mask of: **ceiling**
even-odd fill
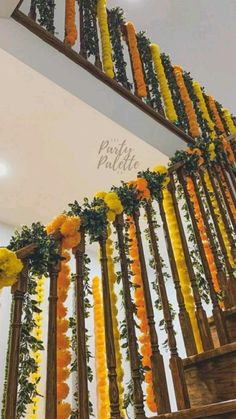
[[[142,140],[46,78],[4,51],[0,49],[1,74],[0,81],[1,100],[0,105],[0,162],[6,163],[9,168],[8,176],[0,178],[0,221],[16,226],[24,223],[28,224],[34,221],[48,222],[51,218],[67,208],[67,203],[77,200],[82,201],[84,196],[92,197],[97,190],[109,190],[112,184],[118,184],[120,179],[129,180],[135,177],[137,171],[158,164],[166,164],[168,158]],[[126,146],[132,149],[130,156],[134,155],[133,163],[137,161],[136,167],[114,170],[101,166],[98,170],[98,163],[102,154],[106,154],[107,149],[99,154],[99,150],[103,141],[119,148],[121,143],[126,141]],[[114,162],[115,152],[114,148],[109,150],[107,162]],[[128,151],[123,147],[123,156],[127,156]]]
[[[145,30],[152,41],[158,43],[162,51],[170,54],[173,63],[181,65],[186,70],[191,72],[194,78],[207,88],[208,92],[236,115],[236,96],[234,92],[236,85],[235,73],[236,59],[235,51],[236,29],[235,21],[236,13],[236,0],[131,0],[106,0],[109,8],[119,5],[126,13],[126,18],[134,22],[138,31]]]

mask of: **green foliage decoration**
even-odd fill
[[[137,39],[138,47],[143,65],[146,85],[148,90],[149,94],[147,98],[147,103],[151,106],[156,110],[164,115],[164,112],[162,104],[161,96],[160,92],[158,79],[156,74],[154,68],[151,51],[150,50],[150,46],[151,42],[144,31],[140,31],[142,32],[137,33]]]
[[[124,12],[120,7],[117,7],[107,11],[108,13],[108,21],[110,37],[113,51],[113,60],[115,67],[115,79],[131,92],[133,84],[129,82],[126,69],[127,65],[124,55],[124,48],[122,44],[122,27],[125,23]]]
[[[174,124],[180,127],[185,133],[189,133],[189,124],[185,109],[179,90],[173,70],[169,55],[162,53],[161,58],[168,84],[171,94],[174,106],[178,119],[178,121]]]

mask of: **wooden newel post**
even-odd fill
[[[154,317],[154,312],[146,266],[144,253],[141,234],[139,223],[139,212],[134,212],[133,217],[135,226],[136,236],[137,241],[141,272],[143,287],[145,303],[147,315],[150,334],[151,347],[152,351],[151,361],[151,365],[153,377],[153,387],[155,398],[156,403],[158,407],[158,413],[161,414],[171,412],[168,390],[165,371],[163,357],[160,352]]]
[[[117,381],[115,348],[113,330],[112,315],[111,304],[109,284],[109,279],[107,261],[106,243],[107,237],[107,232],[99,240],[101,256],[100,257],[102,276],[102,280],[104,315],[105,330],[106,350],[106,354],[108,374],[109,384],[109,394],[111,413],[111,419],[121,419],[120,411],[119,406],[119,393]]]
[[[23,260],[23,261],[23,270],[19,275],[17,283],[12,287],[12,291],[14,304],[13,319],[11,327],[12,328],[11,337],[10,350],[8,374],[7,389],[6,406],[5,415],[5,419],[16,419],[17,393],[18,388],[19,368],[19,360],[20,344],[22,324],[23,305],[26,292],[28,288],[28,259]]]
[[[84,266],[85,244],[85,232],[82,226],[80,230],[81,236],[81,240],[79,245],[74,249],[73,253],[75,254],[76,262],[76,313],[77,335],[77,362],[78,384],[78,392],[79,414],[79,419],[89,419],[89,408],[88,385],[87,362],[86,339],[85,317],[84,294]]]
[[[59,259],[57,262],[53,263],[49,266],[49,273],[50,281],[49,296],[48,300],[49,302],[48,325],[47,357],[47,364],[46,387],[46,398],[45,417],[50,418],[57,419],[57,298],[57,281],[61,266],[61,262]]]
[[[135,418],[140,419],[144,419],[145,417],[143,397],[142,384],[140,373],[141,365],[140,357],[138,352],[138,348],[135,328],[134,315],[134,309],[131,294],[129,280],[128,264],[126,254],[124,235],[123,231],[124,227],[124,220],[123,214],[116,217],[115,223],[118,239],[122,279],[126,318],[128,341],[132,381],[133,381],[133,396],[134,402]]]
[[[157,280],[160,292],[160,295],[166,328],[168,337],[168,342],[171,356],[170,359],[170,364],[175,392],[176,398],[177,406],[179,410],[190,408],[190,403],[189,398],[184,372],[182,361],[178,354],[177,345],[175,335],[169,303],[163,274],[161,266],[162,266],[161,258],[159,252],[156,235],[153,222],[152,215],[152,204],[149,202],[146,203],[145,209],[147,217],[148,225],[150,236],[152,251],[154,257]]]
[[[198,229],[197,222],[195,217],[194,208],[188,193],[186,182],[182,170],[178,171],[178,177],[181,184],[183,188],[190,215],[192,222],[193,227],[196,240],[201,257],[202,262],[205,275],[209,286],[209,290],[212,303],[213,307],[213,315],[217,332],[219,339],[220,344],[224,345],[228,343],[228,337],[226,328],[223,314],[219,304],[218,298],[214,288],[211,273],[206,256],[200,234]]]
[[[171,193],[174,205],[175,212],[178,223],[183,249],[184,254],[188,271],[191,284],[192,291],[195,303],[195,313],[198,324],[200,334],[203,348],[204,351],[206,351],[214,348],[213,342],[209,325],[207,316],[205,311],[202,305],[201,298],[198,287],[195,274],[193,267],[185,234],[180,213],[175,193],[175,187],[173,175],[172,173],[170,176],[170,184],[169,188]]]
[[[191,356],[197,354],[197,349],[192,327],[189,315],[186,309],[185,303],[181,287],[178,271],[175,259],[171,240],[167,222],[166,216],[163,205],[163,198],[161,198],[159,202],[160,213],[163,225],[164,232],[165,236],[168,255],[175,288],[176,292],[176,296],[179,308],[179,313],[178,315],[187,356]]]

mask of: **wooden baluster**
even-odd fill
[[[107,234],[105,234],[99,239],[101,255],[100,259],[102,274],[102,280],[104,315],[105,329],[106,351],[107,366],[108,370],[109,388],[109,393],[111,412],[111,419],[119,419],[121,418],[119,406],[119,392],[117,382],[116,364],[115,349],[113,329],[111,303],[109,285],[109,279],[107,261],[107,257],[106,246]]]
[[[25,295],[28,289],[28,259],[23,260],[23,261],[23,269],[19,275],[17,283],[12,287],[13,301],[14,301],[13,320],[11,326],[12,330],[11,335],[11,339],[9,361],[8,375],[6,400],[5,419],[16,419],[17,395],[18,386],[19,370],[19,364],[20,342],[21,338],[22,322],[23,306]]]
[[[226,299],[226,308],[228,305],[233,306],[236,304],[236,299],[235,294],[236,296],[235,284],[234,271],[229,260],[227,250],[223,238],[221,230],[219,226],[217,214],[216,216],[214,209],[208,189],[205,181],[203,172],[200,170],[199,175],[200,173],[201,183],[202,183],[207,202],[208,206],[210,210],[213,222],[217,235],[218,240],[221,248],[225,263],[228,274],[228,282],[225,281],[225,275],[224,273],[219,276],[219,280],[223,287],[225,293],[229,300],[229,304]]]
[[[158,412],[159,414],[171,412],[168,390],[165,371],[163,357],[160,352],[159,347],[157,334],[155,324],[153,306],[147,272],[143,247],[140,228],[139,223],[139,212],[134,212],[133,217],[135,226],[136,234],[142,279],[145,303],[147,315],[150,334],[150,339],[152,351],[151,361],[151,365],[153,377],[153,387],[156,403],[158,407]]]
[[[135,95],[138,96],[137,91],[137,85],[135,77],[135,72],[134,70],[132,57],[130,48],[128,40],[127,29],[125,25],[122,25],[121,28],[122,34],[127,46],[129,54],[130,59],[130,63],[132,75],[133,80],[134,92]]]
[[[206,351],[214,348],[213,342],[209,325],[207,316],[205,311],[202,305],[201,298],[198,287],[195,274],[192,263],[187,242],[179,209],[175,193],[175,185],[174,181],[173,174],[170,174],[170,182],[169,189],[171,193],[174,206],[175,213],[178,224],[182,245],[186,263],[188,271],[192,289],[196,309],[195,313],[198,324],[200,334],[203,348],[204,351]]]
[[[36,0],[31,0],[30,9],[29,14],[28,12],[28,17],[32,19],[34,21],[36,21],[36,16],[37,18],[36,11]]]
[[[144,419],[145,417],[143,397],[142,384],[140,373],[141,365],[140,357],[138,352],[138,348],[135,328],[135,324],[133,314],[133,309],[134,311],[131,295],[129,280],[128,265],[125,246],[124,235],[123,231],[124,227],[124,220],[123,214],[116,217],[115,225],[118,237],[120,260],[122,277],[123,291],[125,307],[127,330],[128,343],[129,349],[129,356],[131,369],[131,373],[133,385],[133,398],[135,414],[135,418],[140,419]]]
[[[186,309],[185,303],[181,287],[180,282],[177,266],[176,265],[174,253],[171,240],[167,222],[165,213],[163,205],[163,198],[159,200],[160,215],[161,215],[166,242],[168,255],[174,283],[175,288],[176,292],[176,296],[179,308],[179,313],[178,315],[181,328],[187,356],[191,356],[192,355],[197,354],[197,349],[195,341],[191,323],[189,315]]]
[[[152,250],[153,255],[155,264],[155,268],[158,285],[160,293],[161,302],[165,321],[168,338],[168,342],[170,351],[170,365],[175,392],[178,410],[190,408],[190,403],[189,398],[184,372],[182,361],[178,353],[177,346],[170,308],[166,289],[165,282],[162,270],[162,262],[160,257],[154,225],[152,217],[152,205],[149,201],[145,206],[145,210],[147,218]]]
[[[47,353],[47,365],[46,388],[46,418],[50,418],[57,419],[57,298],[57,281],[58,275],[60,271],[61,265],[61,261],[60,261],[51,264],[49,268],[50,283],[49,296],[48,328]]]
[[[84,21],[83,17],[84,13],[83,8],[83,4],[84,0],[79,0],[79,12],[80,30],[80,53],[83,57],[87,59],[87,53],[85,49],[84,36]]]
[[[223,314],[219,305],[218,298],[214,288],[211,274],[206,256],[198,228],[197,223],[195,216],[193,205],[189,196],[186,183],[182,170],[178,171],[178,177],[181,184],[183,188],[188,208],[192,221],[195,236],[198,246],[201,257],[202,262],[205,275],[209,286],[209,290],[212,303],[213,307],[213,315],[217,332],[219,339],[220,344],[224,345],[228,343],[228,337],[223,315]]]
[[[221,290],[223,291],[224,297],[224,303],[226,308],[230,307],[231,306],[230,302],[230,298],[228,290],[227,282],[227,278],[223,268],[222,262],[220,260],[217,251],[214,238],[210,227],[208,219],[208,215],[206,213],[202,200],[202,198],[199,193],[199,189],[195,177],[192,178],[195,190],[196,195],[201,213],[202,217],[205,227],[210,246],[211,249],[213,254],[214,260],[217,270],[217,276]]]
[[[51,20],[51,25],[48,29],[50,33],[51,32],[53,34],[55,33],[54,18],[55,4],[55,0],[48,0],[48,5],[50,10]]]
[[[235,207],[236,209],[236,194],[235,196],[236,190],[235,192],[233,191],[231,183],[228,176],[229,176],[226,169],[224,164],[221,164],[220,167],[223,173],[225,181],[226,181],[227,186],[229,190]]]
[[[94,41],[97,45],[97,53],[95,57],[95,66],[97,66],[101,71],[102,69],[102,64],[100,56],[99,47],[99,41],[97,27],[97,18],[96,9],[95,7],[95,12],[93,14],[93,22],[94,30],[96,34],[96,39]]]
[[[213,188],[214,193],[217,201],[218,206],[220,210],[221,214],[225,227],[228,238],[230,242],[232,255],[235,263],[236,265],[236,246],[234,238],[232,234],[231,228],[228,222],[228,221],[220,196],[218,192],[217,186],[215,182],[215,179],[210,170],[208,170],[208,172]]]
[[[236,192],[236,176],[233,170],[232,169],[231,165],[228,163],[226,163],[225,166],[227,171],[228,171],[232,184],[234,188],[235,194]]]
[[[221,194],[223,197],[228,214],[231,221],[234,233],[236,233],[236,225],[232,211],[231,207],[227,198],[225,188],[222,182],[221,175],[220,177],[219,171],[216,165],[215,164],[213,165],[214,173],[215,175],[218,183]],[[223,173],[222,174],[224,177]],[[229,192],[230,194],[230,191]]]
[[[76,261],[76,312],[77,334],[77,366],[78,388],[79,419],[89,419],[89,408],[88,385],[87,360],[86,338],[85,317],[84,292],[84,267],[85,245],[85,234],[84,229],[82,226],[80,230],[81,236],[81,240],[79,245],[73,251]]]

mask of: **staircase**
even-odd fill
[[[145,59],[140,61],[146,88],[146,95],[141,94],[135,72],[132,49],[125,20],[119,21],[119,37],[125,42],[129,54],[132,79],[131,85],[118,80],[119,72],[113,78],[108,75],[100,54],[91,57],[85,47],[83,20],[84,10],[80,1],[80,52],[75,51],[67,41],[68,35],[67,30],[63,41],[55,36],[55,28],[49,30],[39,25],[35,2],[31,1],[29,17],[18,7],[13,14],[16,33],[20,34],[23,26],[26,43],[33,32],[36,48],[32,48],[34,59],[46,44],[49,55],[58,63],[58,73],[50,74],[51,79],[62,70],[59,64],[63,54],[68,60],[74,85],[79,73],[87,85],[78,88],[77,95],[83,94],[85,99],[90,82],[96,84],[98,80],[103,105],[109,115],[116,112],[110,102],[105,100],[109,90],[116,94],[114,104],[125,113],[127,104],[152,120],[153,131],[146,129],[144,137],[150,135],[152,144],[170,156],[175,149],[183,149],[185,144],[193,146],[196,139],[211,144],[210,139],[212,133],[221,153],[216,162],[209,159],[210,150],[204,151],[199,145],[181,154],[184,160],[172,162],[167,172],[142,172],[142,180],[146,180],[152,201],[142,197],[143,190],[138,190],[138,179],[134,185],[135,193],[125,185],[115,190],[124,210],[114,216],[113,223],[108,225],[113,229],[120,268],[120,293],[125,314],[126,344],[131,378],[132,398],[135,419],[145,419],[147,409],[154,411],[150,419],[193,419],[197,418],[236,419],[236,329],[235,282],[236,247],[235,243],[236,183],[234,166],[229,158],[227,146],[219,135],[218,122],[225,137],[232,132],[232,118],[227,119],[220,105],[214,101],[213,107],[218,116],[211,127],[205,125],[199,107],[200,100],[194,100],[191,81],[184,73],[184,97],[189,99],[185,108],[180,87],[178,92],[185,118],[191,120],[187,112],[190,108],[198,126],[198,134],[192,135],[190,125],[176,117],[175,121],[170,120],[164,96],[155,83],[160,108],[153,106],[153,87],[148,84]],[[76,267],[74,287],[76,304],[75,327],[76,387],[77,416],[81,419],[89,419],[90,403],[88,385],[87,355],[89,350],[86,325],[88,313],[85,308],[84,293],[88,286],[86,251],[90,246],[88,237],[97,244],[100,254],[99,266],[101,273],[100,285],[103,314],[102,332],[99,336],[104,334],[103,351],[106,356],[107,387],[109,391],[110,419],[122,419],[120,400],[122,396],[122,385],[119,381],[118,330],[114,331],[118,310],[112,288],[111,255],[109,230],[103,219],[96,218],[98,209],[102,204],[108,212],[108,204],[94,201],[82,209],[76,200],[70,207],[69,217],[80,217],[79,235],[80,241],[69,248]],[[14,305],[10,339],[6,385],[4,419],[15,419],[17,405],[22,325],[24,318],[23,302],[28,292],[36,250],[40,245],[37,235],[29,233],[28,237],[33,237],[36,242],[19,241],[24,245],[12,249],[25,266],[12,289]],[[50,283],[48,318],[46,409],[46,419],[56,419],[58,406],[57,381],[57,361],[58,353],[56,329],[59,323],[57,312],[61,289],[57,288],[62,263],[66,263],[62,252],[64,236],[57,227],[47,237],[51,244],[48,259],[45,264]],[[167,381],[167,374],[159,341],[159,327],[156,314],[158,310],[162,312],[168,346],[169,363],[178,412],[171,412],[170,393]],[[171,310],[172,303],[166,285],[161,245],[165,246],[165,251],[176,302],[178,319],[186,353],[185,359],[180,356],[178,339]],[[202,267],[205,284],[213,315],[208,319],[202,302],[203,298],[193,262],[194,257],[185,226],[187,217],[199,263]],[[153,301],[153,290],[147,267],[147,255],[152,257],[152,267],[160,301],[158,309]],[[208,116],[213,118],[212,101],[200,88]],[[103,42],[98,36],[97,16],[94,14],[98,48]],[[140,299],[146,317],[144,322],[138,310]],[[149,253],[145,254],[144,244],[148,232]],[[48,64],[38,63],[34,65],[50,71]],[[16,53],[21,58],[24,54],[17,43]],[[176,72],[176,80],[181,77],[182,71],[171,66]],[[136,270],[131,288],[131,273],[134,264]],[[161,228],[161,236],[166,240],[160,243],[157,228]],[[181,198],[186,203],[185,214],[180,205]],[[174,101],[177,85],[169,100]],[[236,153],[232,141],[231,158]],[[54,3],[49,1],[50,11],[54,10]],[[146,224],[146,231],[141,221],[143,214]],[[234,134],[228,140],[227,145],[234,139]],[[57,251],[60,258],[52,259]],[[137,327],[136,316],[142,325]],[[189,169],[189,160],[195,167]],[[177,197],[180,189],[183,198]],[[139,125],[146,126],[145,119]],[[138,302],[134,310],[135,297]],[[145,346],[140,338],[141,331]]]

